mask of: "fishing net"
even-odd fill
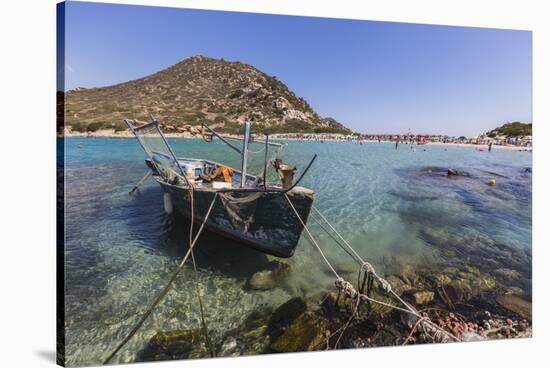
[[[145,126],[134,131],[137,137],[140,141],[149,157],[154,163],[161,175],[165,178],[172,178],[174,170],[179,173],[180,170],[170,148],[162,136],[156,124],[152,124],[149,126]]]
[[[219,195],[224,205],[224,208],[227,213],[228,217],[235,228],[242,233],[248,232],[250,225],[254,223],[256,209],[258,200],[261,196],[261,193],[243,194],[245,193],[221,193],[220,191]]]

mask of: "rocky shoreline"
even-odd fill
[[[220,340],[212,343],[213,356],[236,356],[260,354],[357,348],[433,343],[435,339],[418,323],[424,319],[428,319],[461,341],[479,341],[495,339],[531,337],[531,306],[530,297],[517,288],[503,285],[492,276],[467,265],[461,268],[448,267],[436,273],[428,270],[414,270],[410,267],[404,267],[403,272],[386,276],[396,293],[419,310],[422,318],[375,303],[357,303],[340,293],[334,288],[307,299],[295,296],[274,309],[258,310],[251,313],[237,328],[226,332]],[[158,331],[138,355],[138,359],[144,361],[210,357],[202,328],[188,330]],[[289,266],[279,261],[272,261],[265,270],[258,271],[249,278],[246,286],[257,290],[275,289],[287,275]],[[372,298],[393,305],[398,305],[397,301],[391,298],[381,289],[375,287],[370,294]],[[513,271],[501,271],[512,276]]]

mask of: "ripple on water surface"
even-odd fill
[[[521,276],[511,282],[530,296],[531,274],[531,197],[530,154],[500,150],[480,152],[464,148],[426,146],[426,151],[375,143],[359,145],[350,143],[289,142],[284,158],[302,169],[314,153],[320,155],[301,184],[316,190],[316,205],[362,255],[375,263],[381,274],[395,272],[396,265],[439,268],[458,264],[469,265],[502,279],[502,269],[512,270]],[[166,216],[163,211],[161,189],[152,181],[147,182],[137,195],[129,196],[128,191],[145,173],[144,157],[137,142],[126,139],[68,139],[66,145],[65,195],[66,225],[65,259],[66,291],[67,363],[71,365],[99,364],[129,330],[166,282],[184,252],[187,226],[181,220]],[[332,287],[333,279],[315,250],[303,236],[294,257],[283,261],[291,265],[291,274],[279,288],[263,292],[248,290],[246,280],[273,259],[212,235],[205,235],[198,244],[197,254],[206,314],[213,339],[217,344],[225,332],[241,323],[251,311],[272,308],[294,296],[310,296]],[[145,344],[157,331],[200,327],[200,322],[194,286],[196,275],[186,267],[162,304],[117,357],[114,362],[133,362]],[[237,166],[238,158],[227,155],[222,145],[209,145],[198,140],[172,140],[175,150],[182,156],[204,157]],[[356,267],[341,249],[333,245],[331,239],[310,219],[309,225],[317,233],[328,257],[345,276],[355,276]],[[467,177],[448,178],[445,171],[450,167],[470,173]],[[261,155],[252,156],[251,170],[261,169]],[[488,186],[487,180],[495,177],[498,185]]]

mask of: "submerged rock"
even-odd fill
[[[437,200],[440,197],[433,195],[419,195],[418,193],[414,192],[399,192],[392,190],[391,190],[387,192],[394,196],[404,200],[412,202],[429,201]]]
[[[505,294],[498,296],[496,300],[498,304],[507,309],[529,320],[533,319],[532,318],[532,303],[512,294]]]
[[[284,329],[288,325],[295,320],[305,312],[307,307],[305,302],[302,298],[296,297],[289,300],[280,306],[274,311],[269,320],[268,327],[268,332],[271,337],[274,338],[278,337]]]
[[[463,268],[468,272],[475,275],[480,275],[480,270],[472,266],[468,265],[467,265]]]
[[[413,298],[414,298],[416,304],[420,305],[424,304],[428,304],[434,300],[434,292],[426,291],[418,291],[413,294]]]
[[[238,327],[225,334],[221,344],[218,348],[217,356],[229,356],[252,355],[260,354],[265,350],[269,343],[269,337],[267,333],[269,314],[264,313],[259,311],[255,311],[250,314]]]
[[[473,287],[477,289],[482,291],[492,289],[494,289],[497,285],[496,279],[494,277],[487,275],[482,274],[478,276],[478,277],[472,284]]]
[[[517,296],[521,296],[525,295],[525,291],[520,288],[516,286],[505,286],[504,289],[506,294],[513,294]]]
[[[236,328],[226,334],[218,348],[218,356],[226,356],[253,355],[265,352],[269,346],[270,342],[282,335],[290,324],[302,315],[306,310],[307,306],[305,301],[301,298],[295,297],[284,303],[272,312],[268,311],[254,311]]]
[[[274,260],[268,265],[268,269],[264,270],[254,273],[248,281],[248,286],[255,290],[269,290],[274,288],[278,286],[288,275],[290,271],[290,267],[288,264],[284,263]]]
[[[142,353],[142,360],[163,360],[168,358],[173,359],[179,359],[183,358],[205,356],[206,350],[203,344],[204,340],[201,328],[195,328],[197,329],[185,330],[162,331],[155,334],[150,340]]]
[[[219,356],[229,356],[235,354],[238,345],[237,340],[234,336],[229,336],[222,344],[219,351]]]
[[[445,267],[443,270],[444,273],[453,275],[460,271],[459,270],[459,269],[455,267],[451,266],[447,266],[449,267]]]
[[[445,274],[437,274],[432,276],[433,281],[439,286],[446,285],[452,282],[452,278]]]
[[[334,291],[331,291],[321,298],[320,306],[320,310],[323,315],[329,318],[334,316],[338,314],[340,310],[340,306],[341,298],[338,292]]]
[[[394,310],[386,305],[378,304],[380,303],[370,302],[370,311],[369,316],[383,316],[392,312]],[[390,305],[395,304],[395,300],[389,296],[385,293],[383,294],[376,290],[373,290],[370,296],[376,300]],[[363,303],[360,305],[364,305],[367,303]]]
[[[392,289],[396,294],[400,296],[405,292],[410,291],[413,287],[409,284],[405,283],[402,279],[396,276],[392,275],[391,275],[387,277],[386,276],[386,281],[391,285]]]
[[[400,273],[399,273],[401,278],[405,283],[406,284],[411,285],[415,284],[418,278],[418,276],[415,269],[412,265],[408,264],[402,264],[401,267]]]
[[[245,337],[256,338],[264,335],[267,330],[268,326],[268,317],[261,313],[257,312],[253,312],[238,328],[240,337]]]
[[[294,352],[311,351],[323,343],[324,339],[324,334],[326,327],[326,322],[316,315],[309,313],[304,313],[289,325],[285,332],[270,345],[270,349],[274,352]]]
[[[447,175],[450,176],[468,176],[470,175],[466,172],[463,172],[455,169],[449,168],[447,171]]]
[[[494,271],[494,273],[498,276],[506,280],[507,281],[514,281],[520,279],[521,275],[518,271],[513,270],[504,268],[500,268]]]
[[[441,289],[442,293],[442,298],[445,303],[451,307],[455,304],[459,303],[463,300],[464,294],[463,289],[458,282],[453,282],[448,284],[442,285]]]
[[[456,275],[456,279],[459,280],[470,283],[476,281],[479,277],[479,275],[473,273],[461,271]]]

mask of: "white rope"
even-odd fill
[[[356,252],[353,248],[332,225],[320,211],[313,205],[311,206],[314,210],[334,232],[344,243],[361,263],[365,263],[361,256]]]
[[[196,235],[193,241],[190,245],[189,249],[180,263],[172,275],[168,283],[161,291],[150,306],[134,326],[130,332],[107,358],[103,364],[108,364],[110,361],[116,354],[130,339],[135,334],[152,312],[154,309],[167,294],[171,285],[183,267],[188,258],[192,253],[193,249],[203,230],[205,224],[209,217],[217,196],[217,192],[212,200],[212,201]]]
[[[340,277],[339,275],[331,264],[326,257],[318,244],[315,240],[313,236],[295,208],[287,194],[288,193],[284,193],[285,196],[287,200],[303,227],[306,231],[313,244],[314,244],[322,257],[328,266],[332,271],[338,280]]]
[[[365,300],[391,308],[407,313],[412,314],[410,310],[406,309],[387,303],[374,299],[370,297],[365,294],[360,293],[355,289],[351,283],[342,278],[336,279],[336,286],[352,299],[356,299],[358,297],[363,300]]]
[[[371,273],[379,282],[384,290],[387,292],[391,292],[391,285],[385,279],[381,277],[376,273],[375,269],[372,264],[364,260],[354,249],[343,237],[332,225],[320,211],[314,206],[311,206],[314,210],[343,242],[355,256],[361,264],[361,269]]]
[[[152,175],[152,170],[148,170],[147,172],[138,182],[133,188],[130,192],[130,194],[133,194],[141,185],[146,180]]]
[[[372,264],[364,260],[354,249],[332,225],[320,211],[315,206],[311,206],[314,210],[344,243],[357,258],[361,263],[361,269],[371,273],[378,281],[385,291],[392,294],[398,301],[404,305],[407,309],[379,301],[357,291],[352,284],[342,278],[337,276],[337,284],[344,292],[354,298],[359,298],[411,314],[419,318],[423,318],[415,308],[401,298],[398,294],[393,291],[389,282],[377,274]],[[432,330],[435,329],[434,340],[439,334],[443,334],[448,338],[458,341],[460,340],[431,321],[424,319],[421,323],[423,327],[427,327]],[[287,199],[312,240],[313,238],[306,226],[303,222],[287,196]],[[337,273],[324,255],[315,241],[316,248],[320,251],[322,256],[333,271],[337,275]]]
[[[338,278],[336,282],[336,286],[352,299],[361,298],[359,299],[365,300],[391,308],[398,310],[405,313],[411,314],[420,319],[424,319],[414,308],[404,301],[397,295],[397,299],[410,309],[406,309],[387,303],[377,300],[359,292],[355,289],[351,283],[347,281],[342,278]],[[440,334],[444,334],[448,338],[452,339],[456,341],[461,341],[456,337],[429,320],[423,320],[421,323],[424,328],[428,327],[431,331],[435,330],[434,335],[434,340]],[[443,338],[440,339],[443,341]],[[392,294],[396,295],[395,293]]]

